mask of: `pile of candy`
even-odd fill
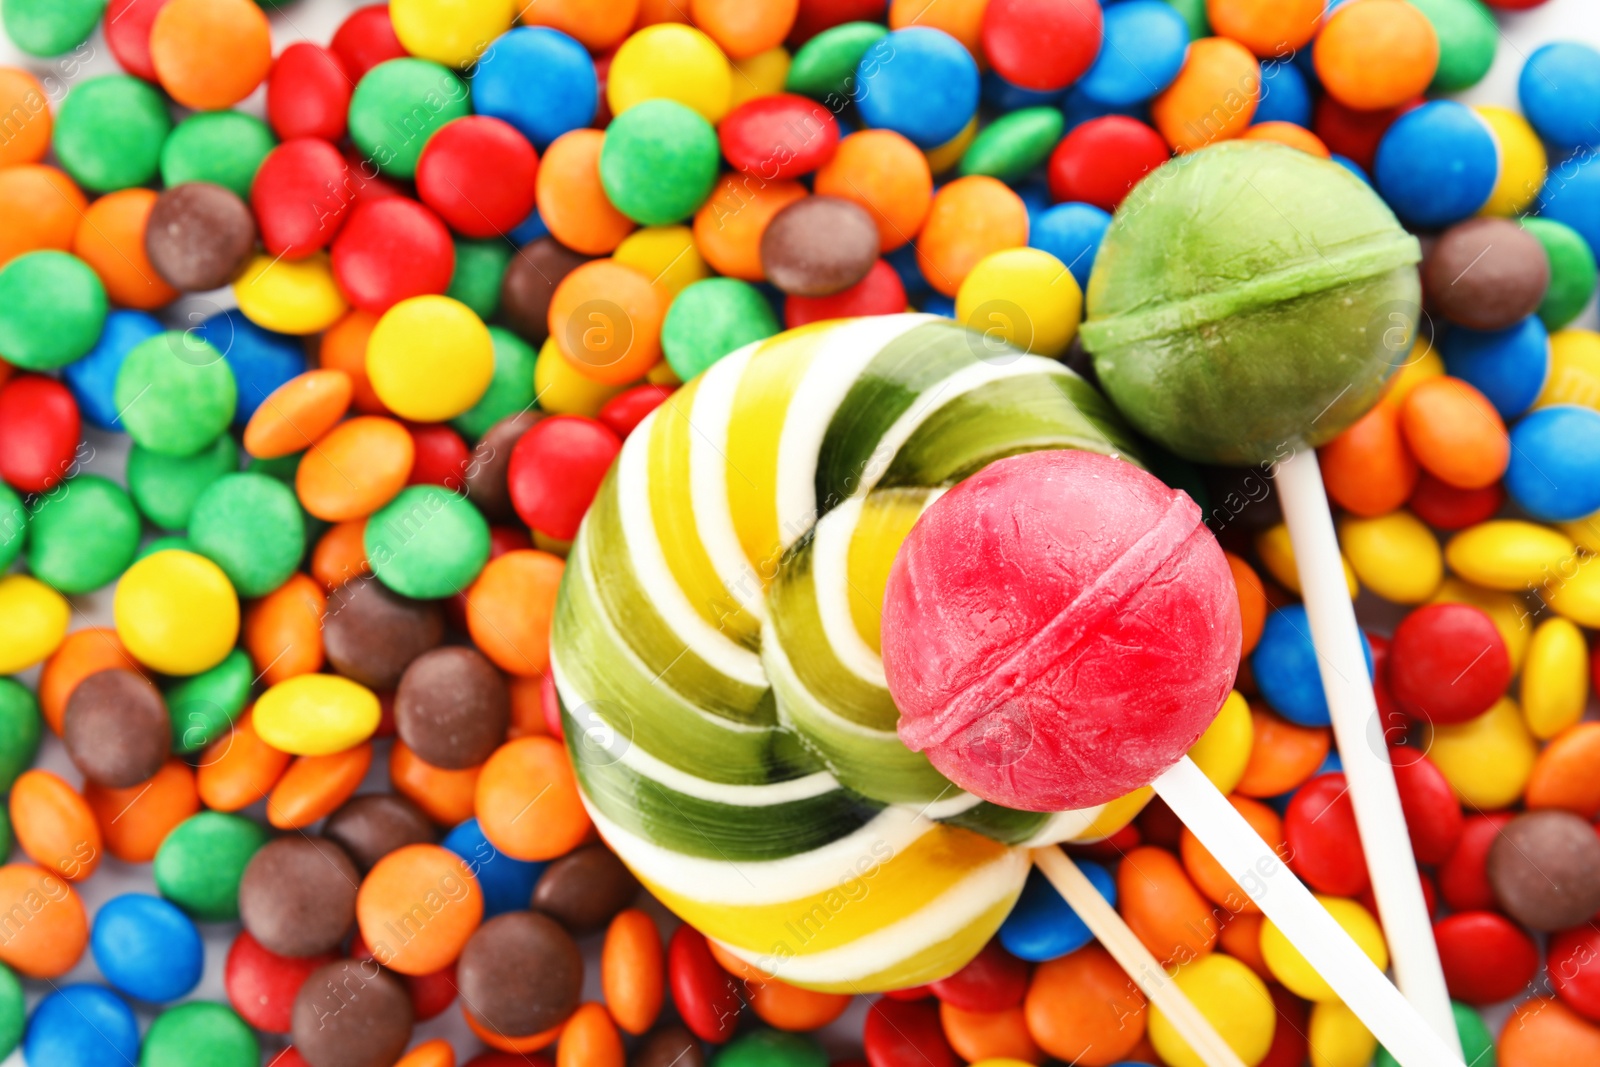
[[[273,54],[274,7],[254,0],[0,0],[0,27],[40,70],[0,68],[0,1057],[19,1047],[36,1067],[824,1067],[815,1037],[871,991],[863,1034],[828,1032],[872,1067],[1203,1062],[1036,869],[1024,849],[1053,827],[1091,880],[1249,1067],[1363,1067],[1393,1061],[1243,888],[1147,788],[1074,813],[951,806],[948,785],[908,751],[880,671],[876,685],[830,690],[840,613],[875,662],[882,595],[901,541],[940,491],[998,455],[1051,446],[1140,455],[1169,484],[1188,490],[1229,553],[1248,668],[1191,754],[1380,968],[1388,962],[1293,557],[1265,469],[1197,468],[1135,438],[1069,365],[1093,380],[1079,337],[1089,279],[1113,212],[1174,154],[1262,139],[1331,159],[1366,181],[1423,243],[1422,306],[1399,303],[1370,324],[1371,339],[1400,368],[1370,411],[1319,450],[1352,592],[1398,607],[1364,636],[1468,1064],[1537,1067],[1600,1062],[1600,724],[1583,721],[1600,655],[1600,335],[1571,325],[1591,305],[1600,246],[1600,52],[1576,42],[1538,48],[1525,62],[1520,111],[1426,98],[1471,87],[1487,74],[1500,43],[1492,9],[1477,0],[396,0],[351,11],[326,46],[301,39]],[[932,403],[952,369],[991,389],[924,441],[899,416]],[[912,803],[917,825],[860,867],[832,867],[830,847]],[[110,865],[150,865],[157,893],[108,899],[90,915],[74,886]],[[201,924],[243,924],[225,961],[227,1003],[187,999],[201,982]],[[900,450],[883,484],[906,494],[820,515],[887,441]],[[800,899],[819,910],[767,967],[751,962],[750,935]],[[798,444],[779,432],[790,407],[849,411],[848,431]],[[461,1005],[472,1050],[413,1037],[416,1025]],[[104,430],[131,438],[124,477],[87,473]],[[969,872],[990,872],[970,921],[940,928]],[[83,785],[33,766],[46,726]],[[724,654],[714,662],[671,644],[673,627],[704,630]],[[72,599],[111,589],[113,626],[87,625]],[[639,677],[639,705],[577,698]],[[718,529],[750,561],[747,574],[718,570]],[[598,946],[602,1000],[585,1002],[585,951]],[[126,73],[78,78],[102,43]],[[807,615],[824,574],[851,587]],[[742,380],[752,344],[784,350]],[[1515,1001],[1497,1038],[1478,1010]],[[776,720],[776,700],[814,708],[806,722]],[[104,983],[59,984],[90,957]],[[774,632],[768,599],[800,605]],[[1276,410],[1239,410],[1242,425],[1267,426]]]

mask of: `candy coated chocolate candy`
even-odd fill
[[[540,1033],[564,1021],[578,1006],[582,989],[584,965],[582,955],[572,937],[555,920],[534,912],[511,912],[486,921],[464,945],[457,967],[457,982],[463,1000],[479,1023],[510,1038]]]
[[[396,691],[394,711],[397,731],[402,741],[424,762],[449,770],[461,770],[483,763],[505,738],[510,716],[510,697],[504,678],[482,654],[471,648],[452,646],[429,650],[408,665]]]
[[[255,252],[256,226],[248,204],[231,191],[219,185],[202,182],[189,182],[167,189],[158,196],[148,218],[145,236],[145,251],[153,268],[167,283],[184,292],[199,292],[220,288],[231,283]]]
[[[556,919],[576,936],[602,929],[620,912],[632,904],[640,889],[637,879],[604,844],[596,843],[581,848],[551,863],[540,877],[532,895],[532,908]]]
[[[324,837],[296,834],[277,839],[257,851],[246,868],[239,889],[240,918],[245,928],[265,949],[283,956],[297,957],[314,956],[337,948],[355,922],[355,902],[361,877],[345,849]]]
[[[514,519],[508,476],[513,450],[520,439],[530,428],[545,418],[544,413],[536,411],[519,411],[496,422],[478,441],[465,468],[464,480],[470,499],[491,522],[508,522]]]
[[[658,1027],[645,1036],[630,1061],[631,1067],[704,1067],[707,1061],[700,1041],[687,1028],[675,1023],[670,1023]]]
[[[544,237],[523,246],[510,261],[501,283],[501,311],[508,325],[532,344],[541,346],[549,335],[548,321],[551,298],[560,280],[590,258],[568,249],[551,237]]]
[[[107,788],[121,789],[149,781],[161,768],[172,746],[171,720],[160,692],[146,679],[130,670],[110,669],[91,674],[73,690],[66,706],[63,735],[69,756],[88,781]]]
[[[1497,218],[1474,218],[1451,227],[1432,242],[1421,264],[1424,293],[1435,309],[1452,322],[1478,330],[1497,330],[1507,328],[1539,310],[1550,282],[1550,263],[1540,241],[1513,221]]]
[[[1503,638],[1487,614],[1469,604],[1426,605],[1407,616],[1394,632],[1386,674],[1390,691],[1402,709],[1414,717],[1441,724],[1463,723],[1487,711],[1504,693],[1513,673],[1510,658]]]
[[[323,832],[326,837],[343,847],[363,875],[385,855],[407,845],[437,843],[437,831],[426,815],[414,802],[398,794],[380,793],[354,796],[330,815],[324,825]]]
[[[861,281],[877,260],[879,248],[878,230],[871,216],[856,203],[836,197],[814,196],[797,200],[776,213],[762,234],[760,245],[762,265],[768,280],[784,293],[814,297],[835,294]]]
[[[1559,930],[1586,922],[1600,912],[1600,837],[1585,819],[1565,811],[1547,810],[1520,814],[1505,825],[1488,852],[1487,876],[1496,901],[1507,913],[1529,928],[1548,931]]]
[[[337,672],[374,690],[391,690],[397,685],[406,667],[418,656],[441,643],[444,632],[443,612],[436,604],[410,599],[391,591],[379,581],[358,578],[341,586],[330,596],[324,617],[323,636],[328,660]]]
[[[293,1009],[291,1034],[295,1049],[310,1067],[390,1067],[399,1058],[410,1038],[414,1016],[409,994],[399,978],[370,961],[342,960],[327,964],[312,973],[298,992]]]

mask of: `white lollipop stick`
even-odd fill
[[[1207,1067],[1246,1067],[1240,1058],[1177,985],[1120,916],[1069,857],[1058,846],[1036,848],[1032,854],[1036,865],[1098,940],[1146,996],[1161,1011]]]
[[[1203,845],[1403,1067],[1464,1067],[1461,1055],[1437,1034],[1219,791],[1188,756],[1153,782],[1154,788]]]
[[[1322,683],[1386,940],[1389,946],[1397,984],[1438,1036],[1460,1056],[1461,1046],[1388,751],[1348,589],[1317,456],[1313,450],[1303,447],[1278,465],[1275,477],[1294,551]]]

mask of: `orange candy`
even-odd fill
[[[160,84],[179,104],[202,111],[229,108],[251,94],[265,79],[273,62],[269,20],[254,0],[169,0],[156,16],[150,32],[150,55]]]
[[[145,231],[157,197],[153,190],[137,188],[108,193],[88,205],[74,239],[73,252],[93,269],[103,282],[110,300],[117,305],[146,310],[163,307],[177,298],[178,292],[156,273],[145,252]]]
[[[1196,888],[1176,856],[1160,848],[1147,846],[1134,849],[1125,855],[1117,871],[1118,905],[1123,916],[1134,933],[1163,964],[1188,962],[1212,952],[1221,926],[1215,908]]]
[[[989,0],[892,0],[888,14],[888,22],[891,29],[902,29],[914,26],[939,29],[953,37],[969,51],[983,68],[988,64],[981,45],[982,22]]]
[[[299,756],[279,779],[268,798],[266,810],[269,823],[280,830],[301,829],[329,815],[353,795],[363,781],[372,761],[372,747],[369,741],[342,752],[319,756]]]
[[[98,823],[106,846],[111,855],[126,863],[150,863],[167,833],[201,808],[195,773],[184,761],[171,757],[148,782],[121,789],[110,789],[90,783],[85,783],[84,796]]]
[[[548,670],[550,630],[558,591],[565,564],[561,558],[545,551],[524,549],[508,552],[490,561],[466,592],[468,629],[475,645],[498,667],[516,676],[540,676]]]
[[[39,162],[49,150],[53,128],[53,120],[44,86],[29,71],[12,67],[0,67],[0,116],[4,116],[4,137],[0,141],[0,169]]]
[[[573,769],[562,743],[547,737],[528,737],[505,743],[484,763],[475,794],[475,811],[486,838],[501,851],[519,860],[549,860],[565,854],[584,841],[593,826],[581,801]]]
[[[1257,798],[1276,796],[1294,789],[1314,775],[1325,759],[1331,745],[1329,729],[1297,726],[1257,707],[1252,707],[1253,744],[1244,774],[1234,790],[1242,796]]]
[[[86,879],[94,873],[102,857],[103,841],[94,813],[82,795],[63,779],[48,771],[33,769],[23,773],[12,786],[9,801],[9,812],[18,845],[36,863],[70,881]]]
[[[1400,418],[1394,407],[1378,403],[1356,422],[1319,450],[1319,459],[1328,496],[1337,504],[1356,515],[1369,518],[1385,514],[1402,506],[1415,489],[1420,475],[1417,462],[1407,449],[1400,427]]]
[[[1510,457],[1510,442],[1503,420],[1485,396],[1469,383],[1446,375],[1421,381],[1408,393],[1401,409],[1400,423],[1406,444],[1422,468],[1448,484],[1463,489],[1483,488],[1497,481],[1505,471]]]
[[[591,1002],[582,1004],[566,1022],[557,1047],[556,1067],[625,1067],[625,1053],[620,1034],[603,1005]]]
[[[453,1047],[445,1039],[434,1039],[425,1042],[410,1050],[396,1063],[394,1067],[456,1067],[456,1057]]]
[[[807,990],[774,979],[747,982],[748,998],[752,1009],[759,1018],[775,1029],[794,1032],[805,1032],[826,1026],[840,1017],[850,1004],[851,996]]]
[[[1110,954],[1096,942],[1067,955],[1037,966],[1023,1004],[1028,1033],[1048,1055],[1084,1067],[1108,1067],[1130,1055],[1145,1035],[1146,1000]]]
[[[403,743],[396,739],[390,751],[389,768],[390,781],[395,790],[417,804],[431,820],[442,825],[452,826],[473,817],[476,791],[482,767],[459,770],[447,770],[435,767],[421,760]]]
[[[1420,10],[1404,0],[1363,0],[1343,5],[1330,16],[1312,48],[1315,70],[1325,89],[1338,102],[1358,111],[1376,111],[1401,105],[1427,91],[1437,69],[1440,52],[1439,39],[1430,21]]]
[[[1242,43],[1259,57],[1285,59],[1310,42],[1317,32],[1328,0],[1206,0],[1206,13],[1214,33]]]
[[[1219,936],[1219,946],[1222,951],[1246,964],[1266,981],[1276,981],[1271,972],[1260,949],[1260,932],[1266,918],[1260,913],[1241,912],[1229,917]]]
[[[664,957],[660,934],[652,917],[638,909],[628,909],[616,915],[608,928],[601,953],[601,982],[604,999],[619,1027],[636,1036],[645,1033],[655,1022],[663,1005],[665,984]]]
[[[673,23],[686,24],[690,22],[690,16],[678,0],[640,0],[638,17],[635,30],[662,23]]]
[[[1176,78],[1151,104],[1151,118],[1162,136],[1178,152],[1192,151],[1217,141],[1239,137],[1249,127],[1260,99],[1261,83],[1260,65],[1250,51],[1237,42],[1223,37],[1209,37],[1192,42],[1185,65]]]
[[[327,530],[313,550],[310,566],[312,576],[330,593],[347,582],[371,574],[371,568],[365,554],[364,538],[366,519],[362,518],[336,524]]]
[[[408,976],[430,974],[452,964],[483,917],[482,890],[461,857],[438,845],[418,844],[400,848],[379,860],[363,880],[357,899],[357,919],[362,938],[380,964]]]
[[[50,729],[58,735],[62,732],[66,704],[78,684],[90,675],[106,669],[121,669],[144,673],[143,669],[128,652],[114,630],[109,627],[92,627],[70,633],[42,667],[37,694],[43,716]]]
[[[265,743],[255,731],[252,714],[247,710],[226,734],[220,737],[201,753],[197,774],[197,785],[200,798],[209,809],[225,812],[235,812],[266,798],[289,764],[291,756]]]
[[[251,604],[246,610],[243,623],[243,644],[250,655],[263,684],[269,687],[286,679],[319,671],[325,661],[321,629],[327,598],[317,581],[303,573],[296,573],[276,590]]]
[[[972,1012],[963,1010],[946,1003],[940,1003],[940,1019],[946,1037],[957,1054],[969,1062],[991,1059],[1010,1059],[1038,1063],[1043,1053],[1028,1031],[1025,1010],[1020,1006],[994,1012]]]
[[[538,0],[532,3],[520,4],[523,22],[529,25],[543,25],[557,29],[575,38],[593,52],[608,51],[619,45],[634,27],[640,8],[640,0]]]
[[[994,177],[975,175],[956,179],[940,189],[934,197],[917,242],[917,264],[931,286],[944,295],[954,297],[962,282],[981,259],[996,251],[1026,245],[1028,234],[1027,206],[1015,192]]]
[[[414,441],[400,421],[380,416],[360,416],[340,424],[318,441],[302,458],[296,474],[296,492],[303,506],[312,515],[331,523],[367,517],[384,505],[404,487],[414,462]]]
[[[1330,157],[1331,153],[1325,143],[1315,134],[1303,127],[1287,121],[1269,121],[1250,126],[1242,135],[1242,139],[1249,140],[1269,141],[1283,144],[1325,159]]]
[[[246,451],[257,458],[276,458],[305,450],[336,426],[351,404],[354,386],[348,373],[335,369],[313,369],[300,374],[273,391],[256,410],[245,427],[242,441]]]
[[[319,361],[321,368],[342,371],[349,377],[352,387],[351,403],[354,410],[366,414],[387,414],[388,410],[371,385],[366,369],[366,354],[369,338],[380,316],[354,309],[320,337]]]
[[[491,1048],[511,1053],[527,1053],[546,1048],[557,1040],[565,1027],[565,1022],[537,1034],[519,1037],[511,1037],[485,1026],[472,1016],[463,1004],[462,1014],[473,1034]]]
[[[769,222],[782,208],[806,196],[805,187],[794,181],[768,181],[754,175],[730,172],[719,178],[706,200],[697,211],[693,221],[693,234],[696,247],[708,264],[721,274],[753,282],[764,280],[765,274],[760,255],[760,241]]]
[[[549,732],[543,709],[543,691],[544,679],[542,675],[525,675],[512,674],[507,680],[510,697],[511,713],[507,737],[511,739],[528,736],[547,736]],[[469,627],[470,631],[470,606],[469,602]]]
[[[69,176],[53,166],[29,164],[0,168],[0,211],[6,216],[6,225],[0,228],[0,267],[22,253],[43,249],[70,250],[87,204],[87,198]]]
[[[1600,1063],[1600,1026],[1584,1018],[1553,997],[1536,997],[1515,1006],[1501,1031],[1497,1045],[1498,1067],[1544,1067]]]
[[[591,256],[608,255],[635,227],[634,223],[614,207],[606,197],[599,176],[599,160],[605,134],[595,129],[579,129],[563,134],[550,144],[541,158],[536,179],[536,200],[541,217],[556,240],[575,251]],[[529,13],[547,6],[541,3],[529,6]]]
[[[1600,767],[1600,723],[1587,722],[1574,725],[1553,738],[1536,759],[1525,792],[1525,803],[1530,810],[1552,808],[1570,811],[1592,821],[1600,811],[1600,776],[1594,772]]]
[[[1183,865],[1192,881],[1206,897],[1233,913],[1259,913],[1259,907],[1222,866],[1204,847],[1186,826],[1181,832],[1180,851]],[[1228,801],[1250,825],[1268,846],[1281,854],[1284,848],[1284,833],[1282,820],[1277,813],[1263,803],[1240,796],[1229,796]]]
[[[1256,646],[1261,636],[1267,612],[1267,602],[1264,588],[1253,568],[1242,558],[1232,553],[1225,552],[1225,557],[1235,582],[1240,606],[1242,637],[1242,655],[1248,656]]]
[[[888,252],[909,242],[922,229],[933,200],[933,180],[927,156],[905,137],[891,130],[863,130],[843,137],[833,158],[816,173],[815,192],[856,202],[872,216],[879,230],[881,252]]]
[[[645,272],[609,258],[583,263],[564,277],[552,292],[547,322],[559,353],[578,374],[591,381],[616,385],[638,380],[661,358],[660,337],[662,324],[670,298]]]
[[[19,864],[0,866],[0,914],[6,917],[6,936],[0,939],[0,961],[27,977],[45,979],[56,978],[70,970],[82,956],[88,940],[88,921],[81,901],[71,886],[55,874],[30,864]]]
[[[730,59],[740,60],[780,46],[792,27],[799,9],[799,0],[764,0],[760,3],[751,3],[747,0],[691,0],[690,13],[694,24],[711,37]]]

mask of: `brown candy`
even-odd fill
[[[880,240],[876,224],[863,208],[853,202],[829,196],[810,196],[787,205],[772,218],[759,242],[761,259],[768,281],[785,293],[803,296],[825,296],[845,290],[865,277],[878,258]]]
[[[410,1039],[414,1017],[410,995],[402,981],[372,960],[339,960],[314,970],[297,993],[292,1010],[291,1034],[294,1048],[311,1067],[391,1067],[400,1057]]]
[[[549,336],[548,315],[552,295],[560,280],[590,258],[566,248],[551,237],[544,237],[521,248],[511,260],[503,277],[501,289],[501,314],[511,328],[535,346],[541,346]]]
[[[630,1067],[705,1067],[706,1061],[703,1046],[686,1027],[674,1022],[657,1027],[646,1035],[630,1060]]]
[[[432,650],[415,659],[402,676],[395,695],[394,712],[398,736],[423,762],[449,770],[462,770],[482,764],[505,739],[510,717],[509,688],[500,673],[482,654],[468,647],[450,646]]]
[[[579,1005],[585,964],[577,944],[561,925],[545,915],[521,911],[503,914],[484,923],[466,943],[457,964],[457,983],[463,1002],[476,1019],[490,1029],[514,1038],[540,1033],[566,1020]]]
[[[324,616],[323,637],[327,658],[337,672],[374,690],[393,690],[408,665],[420,654],[439,645],[445,635],[443,610],[435,603],[408,599],[388,589],[381,582],[363,577],[342,585],[330,595]]]
[[[1496,900],[1508,914],[1522,924],[1535,930],[1554,931],[1586,923],[1600,911],[1600,837],[1585,819],[1563,810],[1541,810],[1516,816],[1505,825],[1487,853],[1487,876]]]
[[[179,291],[198,292],[220,288],[231,283],[254,252],[257,231],[250,208],[232,191],[211,183],[193,182],[177,185],[161,193],[153,205],[145,235],[145,252],[157,274]]]
[[[512,450],[523,434],[544,417],[543,412],[523,411],[502,418],[487,430],[474,447],[464,477],[470,499],[492,524],[515,520],[510,498],[507,475]]]
[[[70,758],[87,780],[107,788],[127,788],[147,781],[163,767],[172,746],[171,716],[159,691],[148,680],[131,670],[109,669],[90,675],[79,684],[67,702],[62,736]]]
[[[1499,330],[1513,325],[1537,311],[1551,280],[1547,254],[1538,239],[1510,220],[1498,218],[1476,218],[1458,224],[1442,233],[1426,252],[1422,265],[1423,289],[1431,305],[1447,320],[1477,330]]]
[[[355,921],[357,893],[361,877],[349,855],[339,845],[321,836],[294,834],[272,841],[256,852],[245,869],[239,887],[239,909],[242,926],[266,949],[281,956],[304,957],[325,953],[339,946]]]
[[[578,849],[552,862],[539,878],[532,897],[532,908],[558,920],[571,932],[579,935],[602,929],[620,912],[632,904],[640,889],[639,882],[621,861],[603,844],[595,843]]]
[[[420,807],[405,797],[391,793],[354,796],[329,816],[323,827],[323,835],[345,849],[363,876],[385,855],[409,845],[437,843],[437,830]]]

